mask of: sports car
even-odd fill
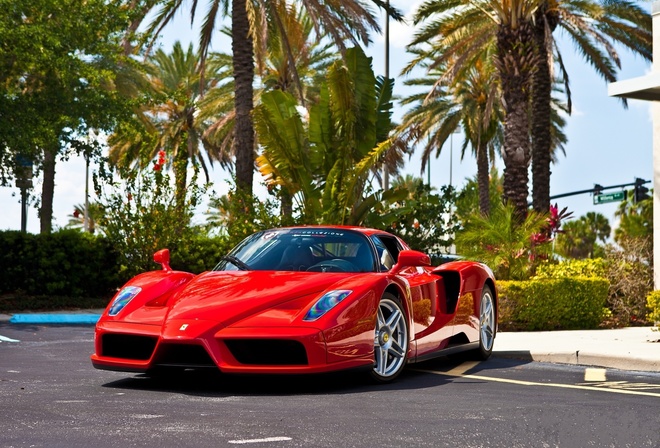
[[[95,328],[95,352],[91,357],[92,365],[99,369],[155,374],[175,369],[213,368],[225,373],[301,374],[363,368],[379,383],[394,380],[407,364],[468,350],[483,360],[491,355],[497,329],[497,299],[494,276],[487,266],[473,261],[452,261],[433,268],[428,255],[411,249],[401,238],[380,230],[345,226],[301,226],[260,231],[248,237],[220,260],[213,270],[197,275],[171,269],[168,249],[159,250],[153,258],[163,269],[143,273],[130,280],[109,303]]]

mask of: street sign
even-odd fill
[[[620,191],[612,193],[595,195],[593,197],[593,204],[595,205],[614,202],[620,201],[624,200],[626,195],[625,191]]]

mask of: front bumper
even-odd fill
[[[330,342],[322,330],[311,327],[232,327],[218,328],[218,322],[201,320],[170,320],[164,326],[110,321],[102,321],[97,324],[95,336],[95,352],[91,357],[93,367],[100,369],[133,372],[146,372],[161,367],[198,368],[218,368],[221,372],[232,373],[294,374],[326,372],[373,365],[373,333],[352,334],[350,338],[339,340],[330,335]]]

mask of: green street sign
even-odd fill
[[[601,194],[593,196],[593,204],[595,205],[614,202],[621,201],[625,199],[625,191],[620,191],[606,194]]]

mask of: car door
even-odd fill
[[[432,273],[430,267],[407,267],[397,274],[405,279],[410,287],[411,305],[411,311],[413,326],[411,331],[418,356],[432,352],[444,347],[453,333],[452,328],[446,324],[451,321],[452,315],[448,314],[445,300],[444,281],[442,277]],[[376,247],[382,271],[388,271],[396,261],[399,253],[403,248],[396,238],[386,235],[377,235],[372,238]]]

